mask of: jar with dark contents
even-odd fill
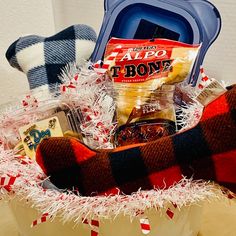
[[[115,135],[115,146],[121,146],[142,143],[153,141],[166,136],[174,134],[176,131],[175,113],[173,97],[175,86],[171,85],[164,85],[161,89],[157,90],[148,90],[144,88],[134,89],[127,90],[127,88],[121,87],[116,86],[117,94],[116,100],[117,106],[117,112],[118,128]]]
[[[175,134],[176,130],[175,122],[168,120],[160,119],[156,119],[158,120],[153,120],[149,122],[141,122],[133,123],[129,125],[124,125],[119,127],[117,131],[115,136],[115,140],[116,146],[122,146],[135,144],[149,142],[154,141],[160,138],[170,135]]]

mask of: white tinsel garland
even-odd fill
[[[8,177],[12,176],[14,181],[9,190],[8,186],[1,184],[0,198],[7,198],[15,197],[18,199],[26,200],[31,203],[33,207],[40,211],[42,214],[46,213],[53,218],[57,217],[63,222],[74,222],[78,224],[86,219],[90,220],[95,218],[104,219],[113,219],[120,215],[128,216],[131,220],[150,209],[156,209],[158,213],[160,209],[166,209],[170,204],[174,205],[179,209],[185,206],[199,203],[204,200],[211,199],[215,196],[215,186],[207,182],[199,181],[194,181],[184,178],[173,186],[167,189],[155,189],[148,191],[140,190],[130,195],[124,195],[121,193],[117,195],[87,197],[76,195],[70,191],[62,192],[56,189],[45,189],[43,185],[48,179],[36,163],[24,157],[14,156],[13,151],[6,151],[0,148],[0,177],[3,183]],[[94,130],[98,129],[98,133],[107,128],[112,133],[115,126],[112,121],[115,105],[108,97],[110,92],[109,81],[105,74],[99,75],[84,68],[78,68],[74,65],[69,65],[62,76],[64,84],[62,88],[66,91],[61,96],[57,96],[58,104],[67,103],[74,107],[75,98],[81,109],[86,108],[93,107],[92,111],[88,111],[88,115],[94,114],[92,121],[82,122],[81,127],[85,133],[90,132],[85,129]],[[178,122],[181,131],[193,127],[200,119],[203,107],[196,102],[184,103],[179,107],[180,113]],[[1,131],[8,127],[18,119],[14,113],[15,106],[11,110],[6,112],[7,117],[0,117],[0,121]],[[31,115],[38,111],[38,115],[46,115],[41,113],[39,108],[35,104],[33,99],[33,108],[26,105],[28,101],[25,101],[25,109],[31,110]],[[192,98],[196,95],[190,93],[194,90],[190,90],[183,86],[182,91],[187,94],[190,91],[189,97]],[[32,121],[32,116],[28,116],[29,112],[26,112],[27,119],[21,119],[22,123]],[[102,104],[102,108],[98,117],[96,109],[96,104]],[[102,121],[103,129],[97,127],[97,121]],[[99,144],[95,147],[104,147]],[[104,117],[108,117],[107,121]]]
[[[136,217],[138,212],[143,212],[149,209],[165,209],[170,204],[174,204],[180,209],[184,206],[195,204],[204,200],[210,199],[215,196],[214,186],[208,182],[198,181],[194,181],[183,178],[179,183],[167,189],[155,189],[148,191],[144,191],[140,190],[130,195],[119,194],[114,196],[101,196],[87,197],[76,195],[72,192],[65,192],[63,193],[54,189],[44,189],[42,186],[42,182],[47,179],[36,163],[32,161],[28,164],[23,163],[21,158],[14,156],[12,152],[8,152],[1,150],[0,153],[0,177],[8,175],[13,176],[18,176],[15,182],[11,187],[11,192],[7,192],[2,185],[1,197],[6,199],[10,197],[16,197],[19,199],[26,200],[30,202],[34,208],[38,209],[42,214],[46,212],[53,217],[58,217],[63,222],[75,222],[75,224],[80,223],[84,218],[89,219],[99,218],[100,219],[113,219],[120,215],[129,216],[131,220]]]

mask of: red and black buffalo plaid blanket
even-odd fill
[[[212,180],[236,192],[236,86],[232,86],[227,92],[205,108],[202,118],[197,126],[185,132],[172,136],[162,138],[154,142],[109,151],[105,151],[96,152],[88,148],[75,139],[65,138],[53,138],[45,139],[39,146],[37,150],[36,157],[37,161],[44,171],[55,185],[60,188],[77,188],[82,195],[117,193],[118,189],[127,194],[137,191],[139,189],[148,190],[154,187],[159,188],[166,188],[178,181],[184,176],[195,179]]]

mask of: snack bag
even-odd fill
[[[110,67],[110,74],[113,79],[116,92],[117,112],[118,129],[116,139],[118,146],[143,142],[151,141],[164,136],[174,133],[175,129],[175,115],[173,103],[174,84],[184,81],[189,75],[192,69],[201,45],[190,45],[183,43],[164,39],[144,40],[132,40],[112,38],[108,43],[105,54],[105,60],[111,60],[114,51],[120,48],[113,60],[114,60]]]

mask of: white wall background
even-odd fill
[[[45,36],[49,36],[57,32],[70,25],[78,23],[84,23],[92,26],[98,34],[101,25],[103,14],[103,0],[27,0],[0,0],[0,23],[1,21],[0,33],[0,104],[4,103],[13,99],[13,97],[28,90],[28,85],[26,77],[23,73],[11,68],[5,58],[5,52],[10,44],[20,36],[28,34],[37,34]],[[229,84],[236,83],[235,75],[236,75],[236,24],[236,0],[211,0],[217,7],[220,10],[223,22],[223,27],[220,36],[210,49],[207,55],[204,63],[206,70],[209,75],[218,79],[227,81]]]
[[[48,36],[46,35],[54,34],[55,29],[54,22],[52,5],[51,1],[47,0],[30,0],[32,1],[24,0],[0,0],[0,20],[1,24],[0,31],[0,104],[4,103],[13,99],[17,95],[21,94],[28,90],[28,82],[26,77],[23,73],[19,72],[11,67],[8,63],[5,57],[5,53],[10,44],[21,36],[29,34],[38,34]]]
[[[207,71],[206,72],[211,76],[219,80],[225,80],[229,85],[236,83],[236,34],[236,0],[208,0],[211,2],[217,7],[220,12],[222,19],[222,27],[220,35],[211,47],[208,52],[205,58],[204,65]]]

